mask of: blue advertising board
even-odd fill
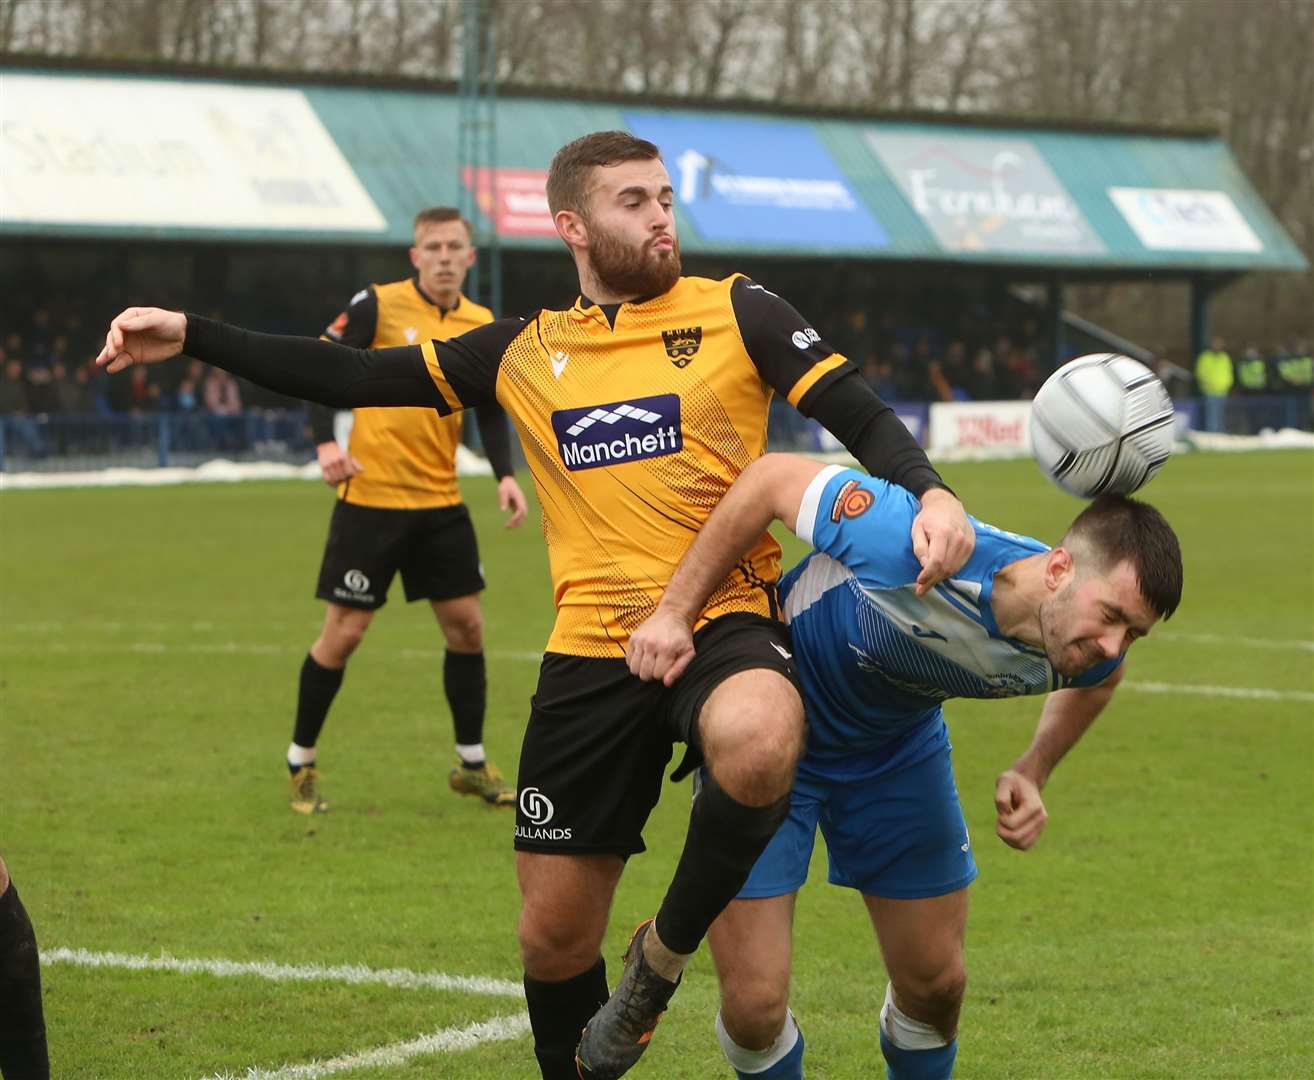
[[[634,134],[658,144],[671,176],[677,202],[703,237],[714,240],[871,248],[888,246],[888,234],[855,195],[849,183],[808,124],[753,118],[718,118],[627,112],[623,119]]]

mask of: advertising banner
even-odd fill
[[[796,122],[630,113],[623,116],[632,133],[658,144],[672,179],[676,200],[705,239],[753,242],[790,242],[808,246],[887,247],[888,234],[853,193],[845,177],[808,124]]]
[[[929,437],[925,442],[929,453],[949,453],[978,452],[982,456],[1015,456],[1031,452],[1028,429],[1031,406],[1030,401],[1003,401],[971,403],[932,403],[929,412]]]
[[[465,189],[475,191],[479,208],[494,224],[497,234],[501,236],[522,236],[555,237],[556,233],[546,194],[546,170],[518,168],[482,168],[477,171],[467,166],[460,172]]]
[[[1222,191],[1112,187],[1108,189],[1109,196],[1145,247],[1152,250],[1213,251],[1224,252],[1259,252],[1264,247],[1228,194]]]
[[[4,75],[0,132],[0,210],[8,222],[286,230],[385,231],[385,220],[300,90],[138,79],[108,79]]]
[[[912,133],[869,130],[864,134],[871,148],[945,251],[992,252],[1015,254],[1085,254],[1105,252],[1106,248],[1036,148],[1026,140],[988,135]]]

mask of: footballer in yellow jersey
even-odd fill
[[[355,409],[348,451],[333,439],[334,410],[313,405],[310,416],[322,473],[338,492],[315,594],[328,603],[323,628],[302,664],[294,732],[287,756],[294,810],[310,814],[326,810],[315,764],[319,737],[351,656],[387,596],[393,576],[400,572],[407,601],[428,600],[444,635],[443,687],[452,716],[457,763],[449,772],[449,786],[458,793],[476,795],[493,806],[514,807],[514,790],[485,758],[483,743],[486,685],[479,592],[485,587],[475,534],[457,483],[456,456],[461,431],[460,414],[441,415],[433,408]],[[423,210],[416,218],[411,278],[361,289],[325,333],[326,339],[360,347],[385,347],[450,337],[492,321],[492,312],[461,294],[464,277],[475,256],[469,227],[453,208]],[[499,501],[513,513],[508,525],[519,525],[525,516],[525,499],[513,476],[505,414],[495,403],[477,411],[484,447],[499,481]]]
[[[580,298],[569,308],[494,322],[456,337],[396,349],[354,350],[319,341],[254,334],[188,314],[132,308],[113,321],[100,362],[112,370],[185,352],[281,392],[339,406],[431,406],[443,414],[498,401],[517,428],[541,503],[557,610],[522,747],[515,843],[523,905],[518,928],[536,1059],[545,1080],[620,1077],[642,1054],[692,952],[739,887],[784,816],[803,737],[803,714],[787,631],[775,616],[779,550],[765,533],[717,588],[698,623],[694,660],[671,687],[631,675],[623,655],[628,636],[651,611],[692,539],[739,472],[764,450],[768,405],[774,392],[826,426],[869,471],[909,489],[922,503],[912,529],[922,591],[961,567],[972,552],[972,532],[961,506],[892,411],[788,302],[741,275],[715,280],[681,276],[672,186],[656,145],[624,132],[599,132],[579,138],[558,151],[548,172],[548,203],[580,276]],[[615,888],[627,857],[643,850],[642,832],[676,741],[687,745],[677,776],[704,762],[683,852],[658,914],[635,931],[618,986],[610,996],[600,949]]]

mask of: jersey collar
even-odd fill
[[[614,330],[617,318],[621,308],[626,305],[636,306],[652,301],[665,294],[654,294],[614,303],[602,304],[581,293],[577,299],[575,308],[585,315],[591,314],[591,309],[596,309],[606,318],[610,328]]]
[[[462,303],[463,297],[459,292],[455,302],[450,308],[445,308],[427,294],[420,285],[418,272],[410,278],[415,291],[425,302],[434,307],[444,316],[458,309]]]

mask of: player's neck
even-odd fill
[[[995,573],[990,598],[991,609],[1001,634],[1034,646],[1043,646],[1039,611],[1046,594],[1044,575],[1047,553],[1038,553],[1008,564]]]
[[[457,307],[461,294],[459,289],[439,289],[428,284],[417,276],[414,280],[419,291],[425,299],[445,312]]]
[[[639,298],[634,294],[622,294],[614,292],[605,285],[585,267],[581,267],[579,275],[580,294],[591,302],[600,306],[617,304],[634,301]]]

